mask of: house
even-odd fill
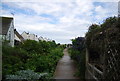
[[[21,35],[24,39],[25,40],[29,39],[28,38],[28,34],[30,33],[26,33],[25,30]]]
[[[24,39],[27,40],[32,40],[39,41],[37,35],[24,32],[21,34]]]
[[[39,40],[44,41],[53,41],[51,39],[44,37],[40,36],[39,39]]]
[[[38,39],[42,41],[44,41],[44,39],[41,35]]]
[[[2,25],[0,25],[1,27],[0,28],[2,28],[2,32],[0,32],[1,37],[2,35],[2,40],[8,40],[9,42],[9,46],[10,44],[13,48],[14,46],[14,24],[13,17],[0,17],[1,21],[2,20],[1,24],[2,22]],[[0,31],[1,31],[1,30],[0,29]]]
[[[41,40],[44,41],[52,41],[52,40],[45,37],[40,36],[39,39],[37,35],[28,33],[24,31],[21,35],[24,39],[25,40],[33,40],[37,41]]]
[[[38,37],[39,36],[35,35],[35,40],[38,41],[39,41]]]
[[[15,35],[14,39],[15,41],[15,45],[19,45],[18,44],[23,42],[24,40],[24,38],[20,35],[16,29],[14,29],[14,33]]]

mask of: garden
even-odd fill
[[[10,47],[5,40],[3,43],[2,48],[2,74],[3,72],[2,76],[3,80],[12,80],[10,79],[15,80],[13,79],[22,80],[38,80],[43,79],[41,80],[48,79],[52,79],[52,77],[54,73],[57,63],[59,60],[63,55],[63,50],[65,46],[64,45],[56,44],[55,41],[39,41],[39,42],[32,40],[26,40],[21,44],[14,47]]]

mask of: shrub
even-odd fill
[[[3,75],[9,74],[13,74],[17,71],[21,69],[22,69],[26,68],[23,66],[24,62],[26,62],[26,61],[28,57],[27,52],[21,49],[17,49],[6,45],[3,45],[2,48],[2,61],[3,59],[2,63],[3,77],[5,76]]]
[[[3,78],[4,80],[6,75],[11,75],[6,77],[10,77],[14,78],[17,77],[19,78],[18,74],[17,76],[16,73],[17,71],[24,70],[26,72],[26,69],[27,71],[27,73],[31,72],[31,73],[33,72],[27,70],[28,69],[33,70],[34,72],[41,73],[45,72],[49,74],[48,75],[47,77],[42,77],[44,78],[48,78],[52,77],[56,67],[57,63],[62,56],[63,54],[63,48],[64,50],[63,46],[59,45],[59,46],[54,42],[56,41],[41,41],[37,42],[33,40],[26,40],[28,41],[24,41],[24,43],[20,45],[14,47],[14,48],[7,45],[8,44],[3,45],[3,51],[2,49],[3,55]],[[22,72],[23,74],[24,76],[24,72]]]
[[[6,79],[9,80],[28,80],[26,81],[33,80],[37,80],[42,79],[43,76],[47,76],[49,74],[47,73],[37,73],[31,70],[22,70],[18,71],[14,74],[16,75],[6,75]]]
[[[85,78],[85,39],[83,37],[79,37],[72,40],[72,48],[69,48],[69,51],[71,58],[75,60],[78,68],[78,71],[77,76],[81,76],[79,77],[84,80]]]
[[[102,57],[106,50],[106,46],[109,46],[106,44],[113,42],[118,42],[119,34],[119,22],[118,24],[119,18],[115,17],[110,17],[106,19],[102,24],[98,26],[94,26],[92,25],[90,26],[88,31],[86,35],[86,45],[88,49],[90,58],[90,61],[100,63],[102,64],[102,62],[100,62],[100,59],[103,59],[100,57]],[[95,31],[91,31],[91,27],[94,27]],[[97,30],[96,27],[99,27]],[[89,32],[90,31],[92,32]]]

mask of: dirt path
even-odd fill
[[[67,49],[66,49],[63,51],[64,55],[60,61],[58,62],[55,72],[54,79],[80,79],[74,76],[74,75],[76,72],[77,71],[74,61],[72,60],[71,59],[67,51]]]

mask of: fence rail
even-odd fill
[[[99,81],[103,76],[103,72],[98,69],[93,65],[89,63],[87,63],[87,74],[88,76],[89,74],[88,79],[94,79],[95,81]]]

